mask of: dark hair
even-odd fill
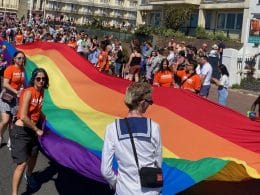
[[[161,62],[160,66],[158,71],[165,71],[163,69],[163,65],[166,60],[167,66],[166,70],[172,71],[171,70],[169,67],[169,62],[165,57]]]
[[[208,61],[208,57],[204,55],[199,58],[202,58],[207,61]]]
[[[219,68],[222,75],[227,75],[229,78],[229,73],[225,65],[224,64],[220,64],[222,65],[219,65]]]
[[[140,47],[134,46],[133,49],[134,50],[132,51],[133,53],[135,49],[138,53],[141,53],[141,51]]]
[[[15,64],[15,60],[14,60],[17,56],[17,55],[21,53],[22,54],[24,55],[24,66],[26,63],[26,57],[24,53],[24,52],[17,50],[14,54],[12,60],[12,64]]]
[[[34,82],[36,77],[39,72],[40,74],[40,72],[44,74],[46,79],[44,85],[44,89],[47,89],[49,86],[49,78],[47,72],[46,73],[45,69],[41,68],[35,68],[32,73],[31,79],[30,79],[29,83],[29,87],[30,87],[34,86]]]
[[[107,41],[103,40],[100,42],[100,48],[104,51],[105,51],[108,45],[109,45]]]
[[[153,50],[151,53],[150,57],[152,57],[152,54],[155,53],[157,57],[158,54],[156,50]]]
[[[198,63],[196,60],[192,59],[190,61],[189,59],[189,64],[192,64],[193,65],[193,69],[196,70]]]
[[[178,51],[180,52],[178,53],[180,56],[185,57],[185,51],[184,50],[180,50],[182,51]]]
[[[258,106],[258,111],[260,114],[260,94],[258,97],[253,103],[251,107],[251,111],[255,111],[257,104]]]

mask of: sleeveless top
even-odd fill
[[[134,56],[131,61],[130,66],[140,65],[141,63],[141,57]]]
[[[20,97],[19,102],[19,106],[17,115],[17,119],[20,119],[21,115],[21,109],[23,102],[23,97],[25,93],[25,91],[30,91],[31,93],[31,97],[28,110],[28,117],[33,121],[36,123],[38,122],[39,118],[40,118],[43,101],[44,91],[37,91],[34,87],[31,87],[24,89]]]

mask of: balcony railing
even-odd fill
[[[171,5],[178,4],[187,4],[200,5],[201,1],[202,0],[149,0],[150,2],[150,4],[157,5],[161,5],[168,4],[166,5],[173,4]]]
[[[246,1],[244,0],[203,0],[202,3],[240,3]]]
[[[18,5],[8,4],[2,4],[4,5],[0,6],[0,8],[5,9],[16,9],[17,10],[18,9]]]

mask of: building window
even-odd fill
[[[244,14],[240,13],[238,15],[237,13],[236,27],[236,29],[241,30],[242,29],[243,19],[243,15]]]
[[[109,0],[100,0],[100,3],[109,3]]]
[[[218,19],[217,28],[222,29],[226,28],[225,27],[225,24],[226,14],[221,13],[221,14],[218,15]]]
[[[136,7],[137,6],[136,2],[129,1],[131,2],[129,3],[130,7]]]
[[[198,14],[196,13],[192,13],[190,19],[189,23],[189,27],[194,28],[196,28],[198,23]]]
[[[118,10],[115,10],[114,13],[115,17],[123,17],[123,12]]]
[[[220,29],[238,30],[240,30],[242,29],[243,16],[243,13],[219,13],[217,18],[218,18],[217,24],[217,28]]]
[[[141,5],[146,5],[150,3],[146,0],[141,0]]]
[[[258,56],[258,70],[260,70],[260,56]]]
[[[210,12],[206,12],[205,23],[205,29],[210,29],[211,27],[211,20],[212,14]]]
[[[73,4],[71,4],[70,9],[71,7],[71,12],[74,12],[75,8],[75,5]]]
[[[227,14],[227,19],[226,28],[229,29],[234,29],[235,25],[235,22],[236,14],[232,13],[231,14]]]
[[[136,14],[132,12],[129,12],[128,15],[129,19],[134,20],[136,19]]]
[[[115,0],[115,5],[123,5],[123,0]]]
[[[150,18],[150,24],[153,26],[160,26],[161,18],[161,13],[157,12],[153,13],[151,13]]]

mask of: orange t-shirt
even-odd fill
[[[34,87],[30,87],[28,88],[24,89],[19,99],[19,106],[17,115],[17,119],[20,119],[22,105],[23,103],[23,98],[24,94],[26,91],[30,91],[31,93],[31,97],[28,110],[28,117],[33,121],[36,123],[37,123],[41,114],[41,111],[43,102],[44,92],[43,90],[41,91],[36,90]]]
[[[182,81],[187,80],[182,84],[181,88],[186,89],[200,90],[201,84],[201,80],[200,76],[196,74],[189,78],[187,78],[191,75],[188,73],[187,74],[185,70],[179,70],[181,71],[177,71],[177,73],[176,73],[178,77],[180,77]]]
[[[105,51],[102,51],[98,58],[98,60],[97,67],[101,67],[99,69],[100,71],[109,70],[108,55],[109,54]]]
[[[15,37],[16,45],[22,45],[23,41],[23,35],[21,34],[17,34]]]
[[[13,88],[17,90],[21,89],[20,88],[24,83],[24,68],[22,67],[17,66],[13,65],[9,65],[11,66],[8,66],[4,72],[4,78],[9,79],[9,83],[11,86]]]
[[[78,44],[74,41],[75,42],[69,41],[67,45],[70,47],[75,49],[77,45]]]
[[[173,85],[173,73],[171,71],[165,70],[167,71],[160,71],[156,73],[154,79],[154,83],[159,83],[160,86],[169,87]]]

